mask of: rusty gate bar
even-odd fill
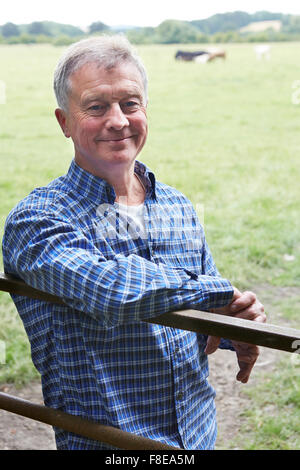
[[[193,331],[248,343],[289,352],[294,354],[300,345],[300,330],[265,323],[261,323],[253,321],[227,316],[193,310],[184,310],[166,313],[146,321],[147,322]],[[58,297],[35,289],[27,285],[22,280],[17,280],[12,276],[0,273],[0,290],[16,294],[61,304],[64,304],[63,300]]]
[[[163,443],[127,432],[107,425],[102,425],[92,421],[44,406],[32,403],[26,400],[8,395],[4,393],[0,392],[0,408],[7,411],[30,418],[34,420],[48,424],[82,436],[108,444],[123,450],[180,450],[179,448],[173,447]]]
[[[300,330],[247,320],[223,315],[193,310],[185,310],[181,311],[173,311],[147,321],[158,324],[215,336],[248,343],[293,353],[299,351],[300,343]]]

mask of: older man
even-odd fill
[[[147,76],[141,61],[124,38],[116,36],[88,39],[72,45],[59,62],[55,74],[55,88],[58,104],[55,114],[65,136],[73,140],[75,153],[68,173],[42,188],[38,188],[17,205],[7,218],[3,247],[5,270],[34,287],[59,296],[65,301],[63,306],[13,295],[31,344],[33,362],[41,375],[45,405],[186,449],[213,449],[216,436],[214,391],[207,381],[208,372],[207,355],[221,346],[236,350],[240,367],[237,379],[243,382],[247,381],[258,354],[258,347],[230,342],[185,331],[157,325],[143,321],[176,309],[189,308],[229,314],[265,322],[263,307],[252,292],[241,293],[218,273],[206,242],[203,230],[191,204],[180,192],[155,180],[153,172],[135,159],[145,144],[147,133]],[[55,428],[57,449],[108,449],[113,447]]]

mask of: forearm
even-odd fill
[[[134,255],[128,257],[118,256],[115,260],[95,262],[95,259],[81,260],[79,255],[74,259],[61,255],[55,259],[48,259],[44,262],[36,261],[30,268],[29,266],[21,273],[19,268],[18,272],[26,282],[34,287],[59,296],[72,308],[85,312],[107,326],[111,326],[122,323],[147,319],[174,310],[184,308],[192,308],[202,310],[209,310],[217,305],[227,304],[232,295],[231,285],[227,280],[212,278],[208,276],[199,276],[198,280],[194,280],[183,270],[174,269],[163,264],[156,264]]]
[[[128,255],[118,254],[107,260],[88,237],[82,232],[74,229],[69,223],[36,214],[36,226],[29,224],[24,214],[20,214],[19,219],[15,218],[11,227],[7,227],[4,257],[5,266],[9,271],[17,275],[30,285],[36,288],[61,297],[71,308],[82,311],[92,316],[103,324],[110,326],[122,323],[147,319],[177,309],[188,308],[208,310],[228,304],[233,294],[233,290],[230,282],[217,276],[198,275],[190,273],[183,268],[169,266],[163,263],[158,264],[135,254]]]

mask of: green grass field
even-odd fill
[[[183,191],[195,204],[204,223],[208,241],[220,272],[239,288],[255,290],[257,286],[283,287],[298,287],[299,291],[285,299],[275,295],[270,304],[275,313],[272,322],[276,323],[276,312],[280,310],[280,322],[299,328],[300,269],[299,162],[300,139],[299,135],[300,115],[296,83],[300,78],[298,59],[300,55],[300,44],[296,43],[273,44],[271,61],[257,61],[251,44],[226,45],[227,59],[205,64],[176,62],[173,57],[178,46],[142,46],[138,48],[149,72],[149,135],[147,144],[139,158],[155,171],[157,178]],[[43,185],[67,171],[73,153],[71,142],[63,137],[54,116],[55,103],[52,87],[53,69],[63,49],[47,45],[31,46],[18,45],[14,46],[0,46],[0,82],[6,84],[6,103],[0,105],[0,196],[0,234],[2,238],[4,221],[11,208],[34,187]],[[299,405],[300,396],[299,363],[286,360],[276,371],[276,382],[285,383],[276,395],[274,376],[264,380],[258,395],[254,389],[252,395],[253,408],[248,414],[249,426],[244,444],[244,448],[300,448]],[[30,351],[22,325],[7,294],[0,292],[0,339],[6,344],[6,363],[0,366],[0,382],[11,381],[21,385],[36,376],[30,361]],[[271,415],[275,425],[261,426],[269,419],[260,408],[261,397],[270,397],[270,387],[276,411]],[[188,49],[202,47],[196,44]],[[284,401],[286,395],[294,398]]]

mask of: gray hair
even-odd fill
[[[130,63],[136,66],[141,75],[145,96],[147,102],[147,92],[148,84],[147,73],[141,60],[125,36],[121,35],[104,35],[81,40],[69,46],[59,61],[54,74],[54,90],[58,106],[66,112],[68,108],[68,99],[71,86],[70,78],[73,73],[87,63],[95,63],[108,70],[122,63]]]

